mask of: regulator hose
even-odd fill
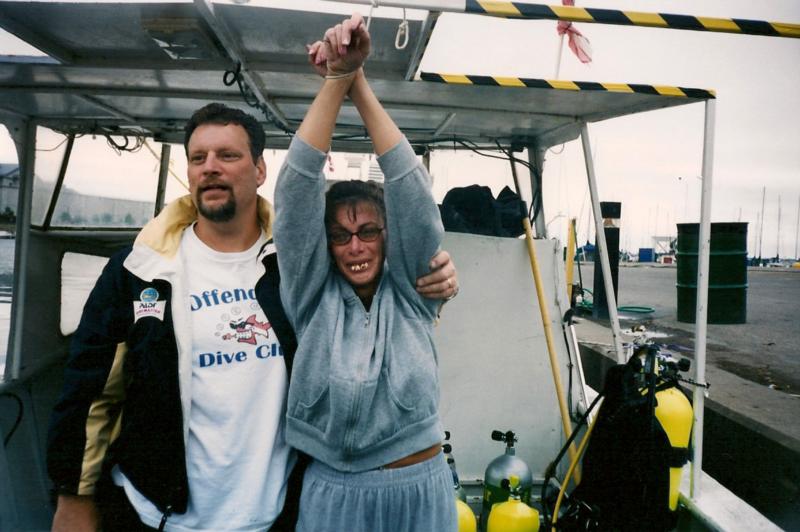
[[[566,474],[561,486],[553,512],[551,520],[551,531],[556,532],[556,522],[557,524],[559,510],[569,482],[577,465],[586,449],[588,443],[592,432],[599,417],[596,417],[589,426],[578,448],[577,454],[571,463]]]
[[[567,439],[554,460],[547,467],[541,493],[541,502],[544,520],[545,524],[550,521],[547,505],[546,494],[550,479],[555,475],[555,470],[569,447],[577,436],[581,426],[585,424],[590,414],[604,395],[602,391],[595,398],[587,409],[577,422],[575,428]],[[579,449],[574,458],[573,462],[577,462],[580,458],[582,451]],[[581,443],[581,448],[588,440],[588,431]]]

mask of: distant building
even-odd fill
[[[81,194],[65,187],[61,191],[53,217],[52,225],[59,226],[94,226],[117,227],[141,227],[154,216],[154,202],[138,201]]]
[[[4,213],[8,208],[12,213],[16,214],[19,192],[19,185],[20,177],[19,166],[16,164],[8,164],[0,163],[0,213]]]
[[[51,224],[55,226],[125,227],[141,227],[154,215],[154,201],[139,201],[82,194],[64,186],[61,190]],[[0,216],[8,209],[16,215],[20,180],[19,166],[15,164],[0,164]],[[42,223],[51,199],[55,184],[35,177],[32,198],[31,222],[35,225]]]
[[[362,179],[362,167],[364,159],[363,154],[352,153],[348,153],[344,155],[347,162],[347,167],[345,177],[345,179],[354,180],[358,180]]]

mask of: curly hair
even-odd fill
[[[337,182],[332,185],[326,193],[325,224],[329,229],[334,222],[339,206],[346,206],[354,218],[356,208],[359,203],[365,202],[374,206],[381,220],[385,222],[386,216],[383,190],[382,186],[374,182],[368,181],[351,180]]]

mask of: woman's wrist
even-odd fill
[[[366,81],[366,77],[363,70],[363,67],[359,67],[354,73],[353,80],[348,91],[348,96],[352,101],[354,97],[354,92],[358,91],[363,89],[363,85]],[[358,87],[361,86],[361,88]]]
[[[351,90],[352,85],[357,75],[357,70],[349,73],[335,74],[328,74],[323,78],[325,84],[330,84],[337,87],[342,91],[342,96],[346,97]]]
[[[353,71],[345,73],[340,73],[336,74],[329,71],[329,73],[325,75],[325,80],[351,79],[356,76],[357,71]]]

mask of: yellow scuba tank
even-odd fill
[[[477,532],[477,523],[475,515],[470,507],[460,499],[456,498],[455,500],[457,509],[458,527],[458,532]]]
[[[466,493],[464,489],[461,485],[457,474],[455,461],[452,455],[452,446],[448,443],[444,443],[442,447],[447,463],[450,468],[452,474],[455,500],[457,512],[458,532],[477,532],[477,521],[474,513],[470,507],[466,504]],[[450,432],[445,430],[445,441],[450,440]]]
[[[647,530],[655,532],[665,532],[676,529],[678,518],[677,512],[681,471],[689,456],[689,442],[693,418],[691,403],[678,387],[682,378],[679,373],[689,371],[689,359],[676,360],[657,345],[645,338],[634,343],[634,355],[625,363],[608,369],[601,396],[605,398],[595,420],[589,441],[582,458],[583,476],[579,485],[571,492],[567,510],[558,516],[558,525],[565,530]],[[545,521],[549,521],[546,494],[542,495]]]
[[[520,500],[520,491],[519,478],[515,475],[511,475],[510,479],[507,481],[510,488],[510,495],[507,502],[498,503],[493,506],[489,515],[488,522],[487,532],[538,532],[540,524],[538,512]]]
[[[675,387],[671,387],[657,392],[656,397],[657,405],[655,411],[656,417],[666,434],[673,449],[688,449],[693,417],[693,412],[691,404],[684,394]],[[670,467],[669,508],[674,512],[677,508],[681,479],[682,467]]]
[[[518,440],[513,431],[502,432],[498,430],[493,430],[491,436],[492,440],[506,443],[505,453],[497,457],[488,465],[484,475],[483,501],[480,520],[482,529],[486,530],[488,519],[495,504],[506,502],[510,494],[507,484],[512,475],[518,479],[519,497],[523,503],[529,503],[533,482],[532,474],[527,464],[515,455],[514,443]]]
[[[650,372],[656,380],[651,385],[651,390],[644,388],[641,393],[646,394],[655,388],[655,403],[654,413],[656,418],[667,437],[672,453],[670,459],[668,497],[668,509],[673,512],[677,510],[682,472],[682,468],[688,459],[688,449],[693,420],[693,409],[688,399],[677,387],[677,371],[688,371],[691,362],[686,358],[676,362],[672,358],[661,353],[658,347],[651,344],[643,346],[638,352],[644,354],[643,369],[645,373]],[[673,385],[665,387],[665,383]]]

